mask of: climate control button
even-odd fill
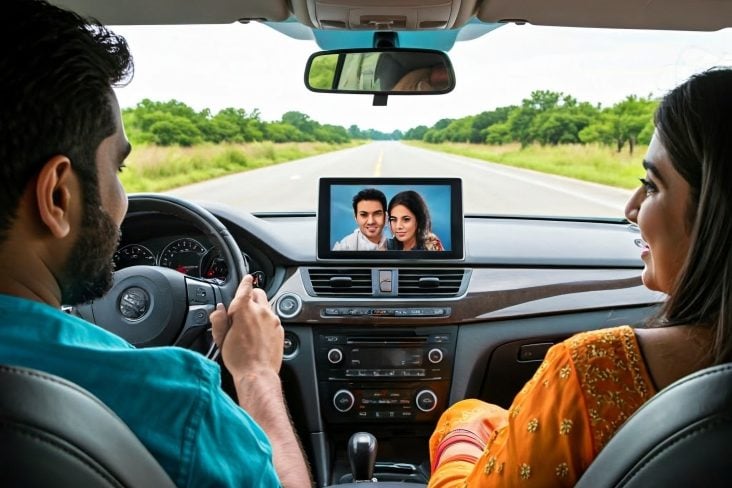
[[[433,391],[429,390],[422,390],[415,396],[415,401],[417,408],[423,412],[430,412],[436,408],[437,404],[437,396]]]
[[[333,397],[333,404],[336,410],[343,413],[347,412],[351,410],[355,403],[355,399],[353,394],[349,390],[341,389],[336,392]]]

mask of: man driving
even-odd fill
[[[85,302],[102,296],[112,285],[112,261],[128,202],[118,176],[131,149],[124,132],[119,106],[111,86],[129,81],[134,67],[125,40],[103,27],[39,0],[9,0],[3,4],[6,21],[0,35],[0,161],[0,363],[34,368],[61,376],[84,387],[106,404],[129,426],[178,486],[309,486],[310,475],[288,415],[278,374],[282,358],[283,330],[263,291],[253,288],[251,276],[243,279],[227,311],[221,304],[210,316],[214,337],[235,383],[238,405],[221,388],[220,366],[193,352],[173,347],[137,349],[111,333],[60,310],[60,306]]]

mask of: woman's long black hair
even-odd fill
[[[691,244],[685,263],[667,300],[660,311],[659,318],[662,325],[694,325],[710,327],[713,339],[709,358],[714,365],[732,360],[732,70],[716,68],[694,76],[664,97],[656,113],[655,120],[657,135],[667,152],[674,167],[691,186],[691,196],[687,222],[691,236]]]

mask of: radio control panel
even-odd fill
[[[316,360],[320,395],[326,418],[330,422],[432,421],[436,420],[446,405],[454,358],[457,327],[420,327],[416,328],[330,329],[316,331]]]

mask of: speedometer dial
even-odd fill
[[[160,260],[160,266],[167,267],[176,270],[186,275],[200,277],[200,264],[202,256],[206,253],[206,248],[200,243],[194,239],[190,238],[183,238],[175,241],[166,246],[161,255]]]
[[[156,265],[156,260],[154,254],[145,246],[137,244],[129,244],[117,250],[113,256],[113,262],[116,270],[120,270],[131,266],[140,265]]]

